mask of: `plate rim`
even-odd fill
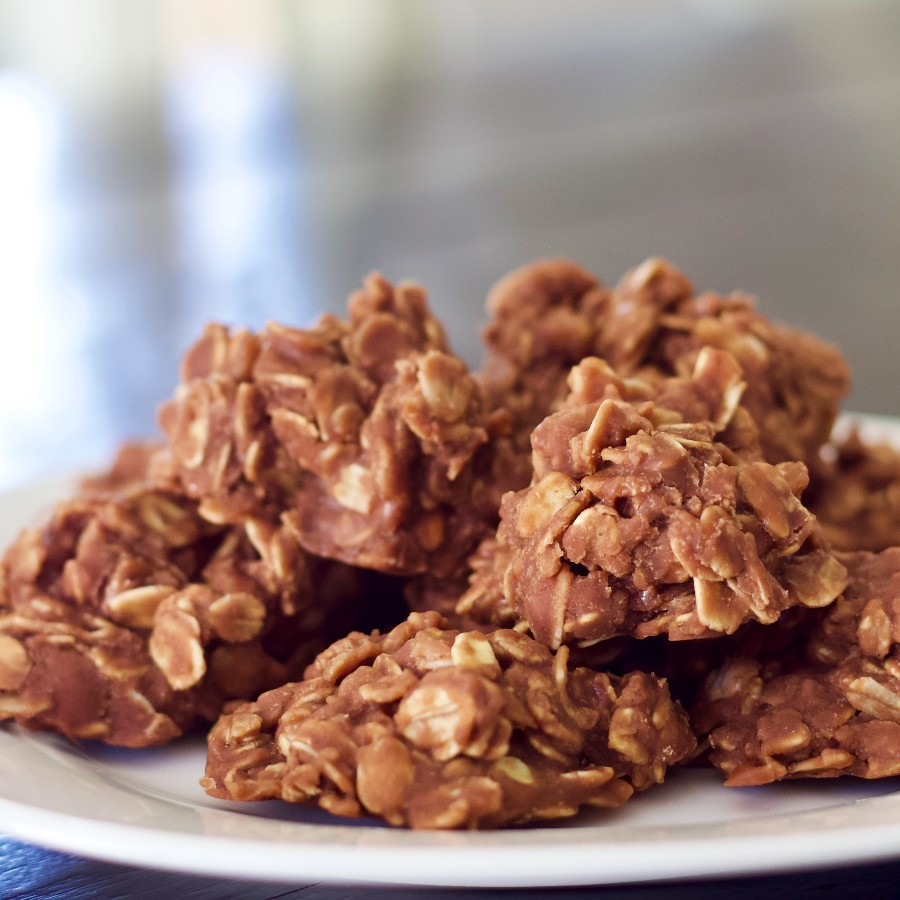
[[[0,797],[0,814],[5,832],[29,843],[110,863],[202,876],[294,884],[370,884],[433,887],[511,888],[625,884],[700,877],[752,876],[885,861],[900,858],[900,842],[895,823],[900,820],[900,789],[892,794],[843,804],[857,808],[859,821],[824,832],[794,828],[798,822],[809,823],[822,813],[822,808],[791,815],[783,828],[768,835],[700,835],[649,842],[641,836],[612,844],[613,853],[585,854],[586,844],[610,845],[590,827],[578,830],[579,843],[546,842],[547,833],[574,835],[575,830],[537,828],[520,831],[491,832],[495,839],[464,847],[467,862],[478,862],[475,869],[437,864],[430,871],[420,866],[406,874],[398,869],[398,855],[417,850],[454,862],[462,848],[450,840],[426,848],[367,846],[186,833],[92,819],[43,809]],[[866,824],[870,804],[887,799],[894,815],[892,823]],[[383,829],[362,825],[352,831],[383,833]],[[352,853],[354,872],[342,867]],[[253,871],[247,871],[246,860],[253,859]],[[498,835],[507,843],[498,846]]]

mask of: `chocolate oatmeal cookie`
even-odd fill
[[[817,607],[831,603],[845,585],[844,567],[818,542],[814,518],[799,500],[808,478],[802,462],[773,465],[760,459],[752,420],[741,406],[742,371],[731,355],[708,347],[698,355],[691,377],[666,379],[652,385],[620,378],[603,361],[588,359],[572,370],[570,399],[536,428],[532,436],[534,475],[531,487],[504,497],[499,528],[487,562],[487,544],[456,611],[460,614],[527,629],[548,646],[588,645],[622,633],[642,638],[664,633],[676,641],[734,632],[745,620],[774,624],[785,609],[798,605]]]
[[[692,715],[698,733],[709,735],[711,761],[725,773],[727,786],[762,784],[783,779],[850,775],[873,779],[900,774],[900,547],[878,553],[860,552],[841,556],[850,576],[845,594],[829,608],[812,615],[793,637],[793,645],[773,651],[763,644],[753,656],[734,656],[708,677]]]
[[[481,375],[490,396],[501,397],[514,414],[519,434],[526,433],[557,407],[565,396],[568,370],[586,356],[600,356],[624,376],[638,375],[649,380],[690,373],[704,346],[731,352],[741,367],[747,387],[741,401],[758,426],[764,459],[771,463],[798,461],[811,462],[828,438],[850,379],[846,363],[837,349],[810,334],[771,321],[757,311],[751,297],[737,293],[725,296],[710,292],[696,294],[690,281],[666,261],[652,257],[626,274],[612,290],[607,290],[593,276],[571,263],[555,259],[536,263],[507,274],[490,292],[487,303],[491,319],[484,336],[488,354]]]
[[[437,613],[414,614],[386,635],[353,633],[320,655],[301,681],[264,694],[254,703],[242,704],[220,720],[211,732],[204,788],[215,797],[234,800],[279,799],[316,805],[342,816],[374,815],[392,824],[424,829],[485,828],[574,815],[581,806],[617,807],[635,792],[661,782],[667,768],[691,752],[695,743],[682,710],[670,698],[664,682],[641,672],[618,679],[592,670],[567,666],[567,649],[552,653],[546,646],[514,631],[499,630],[489,634],[451,630]]]

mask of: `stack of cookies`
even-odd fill
[[[0,571],[0,719],[129,747],[155,746],[211,725],[204,788],[215,797],[236,800],[277,798],[415,828],[487,828],[572,816],[583,806],[614,807],[663,780],[668,767],[688,762],[717,766],[730,786],[846,774],[872,778],[900,774],[900,453],[850,434],[835,443],[831,433],[850,379],[845,361],[833,346],[765,318],[748,296],[697,293],[686,277],[663,260],[650,258],[609,289],[584,269],[562,260],[540,261],[505,276],[489,293],[484,366],[473,373],[453,352],[420,287],[371,275],[349,299],[347,317],[324,316],[308,330],[272,323],[258,334],[211,324],[183,359],[181,385],[160,411],[161,441],[124,447],[109,472],[86,481],[40,528],[25,530],[5,553]]]

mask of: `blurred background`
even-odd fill
[[[0,0],[0,486],[16,485],[52,471],[100,465],[122,437],[155,434],[155,408],[176,384],[178,359],[208,318],[257,327],[267,318],[306,325],[322,310],[338,310],[368,270],[423,282],[459,353],[477,365],[485,293],[502,273],[537,256],[572,257],[610,283],[647,255],[666,255],[702,288],[749,291],[769,316],[814,330],[843,347],[856,376],[850,407],[900,415],[900,5],[894,0],[553,0],[162,0]]]

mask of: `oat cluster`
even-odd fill
[[[23,530],[0,564],[0,718],[129,747],[156,746],[211,723],[204,789],[230,800],[280,799],[413,828],[491,828],[571,816],[584,807],[614,807],[663,780],[668,767],[691,760],[717,765],[730,785],[845,774],[874,778],[900,772],[900,452],[831,433],[850,376],[839,352],[817,338],[770,321],[745,294],[697,293],[686,277],[662,259],[649,259],[610,287],[567,260],[541,261],[510,273],[489,292],[484,366],[474,373],[453,353],[421,287],[370,275],[349,299],[346,317],[324,316],[308,329],[273,323],[257,334],[212,323],[183,359],[180,386],[159,411],[162,441],[124,447],[110,471],[88,480],[39,527]]]
[[[201,515],[197,503],[173,486],[152,480],[147,472],[157,459],[156,450],[130,447],[106,476],[86,484],[77,496],[60,504],[43,528],[24,530],[3,556],[0,613],[0,716],[17,718],[34,727],[54,729],[72,738],[92,738],[131,747],[161,744],[202,723],[214,720],[227,700],[247,697],[299,673],[329,633],[334,637],[358,600],[362,579],[348,567],[328,560],[311,558],[284,528],[253,517],[234,525],[213,524]]]
[[[699,728],[710,736],[711,759],[727,776],[726,785],[754,785],[794,777],[832,777],[843,774],[872,778],[900,775],[900,547],[877,553],[859,551],[841,556],[850,574],[850,584],[840,601],[793,633],[788,645],[774,649],[763,644],[753,656],[734,654],[705,681],[694,717]]]
[[[378,815],[392,824],[423,828],[493,827],[573,815],[581,806],[618,807],[634,793],[662,781],[667,765],[684,757],[696,744],[683,713],[673,702],[663,681],[640,671],[619,678],[568,664],[568,656],[516,631],[501,629],[487,634],[452,630],[438,613],[415,613],[386,635],[354,633],[334,645],[312,664],[304,681],[273,690],[222,718],[211,732],[209,760],[203,786],[214,796],[237,800],[280,798],[296,802],[313,802],[338,815]]]
[[[589,645],[622,634],[640,638],[665,633],[672,639],[685,640],[732,633],[748,620],[772,624],[790,606],[822,607],[832,602],[847,583],[844,569],[817,539],[815,520],[799,499],[807,483],[806,467],[800,462],[771,464],[762,457],[751,421],[739,407],[743,373],[732,355],[704,347],[689,377],[662,378],[656,385],[623,382],[604,362],[590,357],[570,372],[571,392],[560,410],[544,419],[532,433],[533,480],[529,488],[505,495],[489,564],[478,564],[457,609],[474,617],[524,628],[553,648],[565,644]]]

